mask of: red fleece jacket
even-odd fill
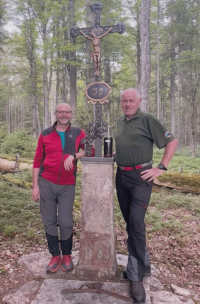
[[[41,168],[40,172],[40,176],[44,179],[49,181],[55,184],[63,185],[68,184],[75,184],[76,180],[76,165],[77,161],[73,161],[73,167],[70,171],[66,171],[64,167],[64,162],[67,157],[71,154],[78,152],[80,147],[84,151],[84,145],[80,142],[86,135],[84,131],[78,127],[74,127],[70,126],[65,132],[65,146],[63,150],[62,146],[62,142],[60,136],[55,129],[56,123],[51,128],[46,129],[40,134],[34,158],[33,168]],[[94,149],[93,152],[94,155]]]

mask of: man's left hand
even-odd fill
[[[142,171],[141,174],[142,179],[146,180],[151,181],[155,178],[163,174],[165,171],[158,168],[159,167],[155,167],[147,170]]]
[[[73,167],[74,156],[73,155],[69,155],[65,161],[64,162],[64,167],[66,171],[70,171]]]

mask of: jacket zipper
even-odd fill
[[[63,152],[62,156],[60,168],[58,177],[57,184],[58,184],[60,179],[62,167],[64,154]]]
[[[64,155],[64,151],[63,151],[62,156],[60,168],[58,177],[57,182],[58,185],[60,179],[62,167]],[[60,138],[61,144],[61,148],[62,146],[62,140],[59,134],[57,133]],[[63,150],[63,148],[61,149]]]

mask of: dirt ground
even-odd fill
[[[162,232],[155,232],[152,238],[147,241],[148,247],[152,262],[159,269],[161,274],[159,279],[164,285],[166,290],[170,290],[170,284],[172,283],[181,287],[189,289],[194,294],[198,295],[200,300],[200,246],[199,248],[200,233],[196,233],[195,237],[184,240],[184,248],[182,243],[175,240],[168,235]],[[19,238],[19,243],[11,244],[8,246],[7,238],[0,237],[0,267],[1,271],[0,278],[0,302],[5,294],[14,289],[31,280],[30,273],[17,263],[19,257],[26,253],[39,252],[46,250],[45,239],[43,245],[40,245],[30,242],[23,253],[21,251],[22,245]],[[126,233],[123,228],[118,227],[116,228],[117,242],[117,253],[127,254],[126,247]],[[79,241],[78,237],[80,230],[80,222],[77,222],[74,228],[74,241],[73,250],[79,250]],[[200,224],[196,222],[192,224],[199,226]]]

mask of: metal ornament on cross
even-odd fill
[[[102,157],[102,138],[107,130],[107,123],[102,120],[102,109],[101,105],[108,101],[108,97],[110,96],[111,92],[110,86],[106,83],[101,81],[100,69],[101,65],[101,53],[100,40],[108,34],[113,33],[123,34],[125,30],[124,24],[120,22],[116,25],[112,26],[100,26],[100,16],[103,5],[99,2],[90,5],[90,8],[94,15],[94,26],[91,28],[78,28],[75,26],[71,27],[70,33],[73,38],[82,35],[87,39],[91,40],[93,46],[91,56],[93,60],[94,64],[94,81],[87,86],[85,90],[85,94],[87,98],[89,103],[95,105],[94,117],[94,121],[90,122],[86,137],[83,141],[86,147],[86,156],[91,155],[92,143],[95,138],[95,157]]]

